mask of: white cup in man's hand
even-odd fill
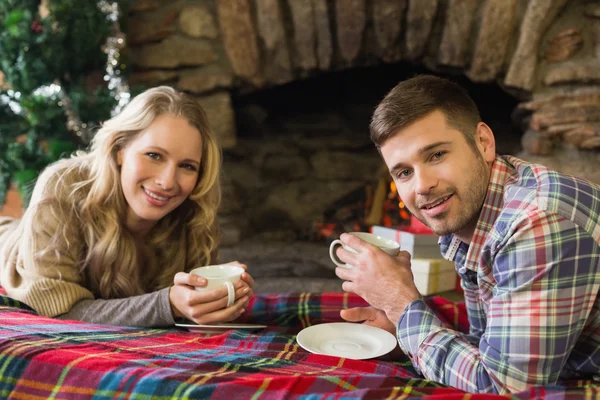
[[[398,243],[392,240],[384,238],[380,236],[364,232],[349,232],[348,234],[355,236],[368,243],[372,244],[390,255],[395,256],[399,253],[400,246]],[[347,250],[353,253],[358,253],[356,250],[342,243],[338,238],[331,243],[329,251],[331,260],[338,266],[348,268],[353,268],[353,265],[344,263],[338,258],[335,252],[337,246],[342,246]]]
[[[235,265],[226,265],[213,265],[201,267],[193,269],[190,273],[203,277],[207,280],[207,285],[203,287],[195,287],[195,291],[202,291],[218,289],[223,286],[226,286],[228,291],[228,297],[227,308],[234,304],[235,300],[235,293],[234,284],[239,281],[244,270],[242,267]]]

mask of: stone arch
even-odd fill
[[[212,125],[226,150],[235,148],[237,139],[232,94],[258,91],[330,72],[383,64],[412,63],[446,75],[466,75],[472,82],[497,84],[521,101],[513,113],[522,123],[524,133],[522,141],[529,159],[600,183],[600,140],[600,5],[583,0],[315,0],[218,0],[165,3],[155,0],[136,0],[130,6],[128,41],[134,72],[131,83],[168,84],[195,95],[207,110]]]
[[[600,80],[600,6],[581,0],[451,0],[444,2],[437,0],[220,0],[184,5],[180,3],[165,5],[153,0],[137,0],[131,6],[129,43],[136,72],[132,79],[146,84],[169,83],[183,90],[195,93],[211,112],[225,148],[235,144],[235,129],[229,94],[233,91],[255,91],[325,72],[376,64],[406,61],[424,65],[434,71],[466,75],[474,82],[495,82],[524,101],[516,112],[527,116],[529,137],[527,150],[535,154],[549,154],[556,141],[565,141],[580,149],[600,149],[600,90],[597,85]]]

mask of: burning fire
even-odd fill
[[[370,231],[373,225],[380,225],[388,227],[410,225],[411,217],[404,203],[397,193],[396,185],[388,178],[380,178],[377,187],[367,186],[359,200],[355,199],[341,202],[346,205],[339,208],[322,222],[315,222],[312,236],[314,240],[332,240],[338,237],[341,233],[349,231]]]

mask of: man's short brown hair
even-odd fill
[[[370,135],[372,140],[379,149],[384,142],[400,130],[438,110],[444,114],[448,125],[462,133],[470,146],[476,149],[475,138],[475,133],[478,124],[481,120],[478,108],[465,90],[459,85],[446,79],[430,75],[421,75],[401,82],[390,91],[380,103],[373,114],[370,125]]]

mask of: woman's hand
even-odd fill
[[[242,273],[241,278],[248,286],[248,287],[252,288],[254,284],[254,280],[248,272],[246,272]],[[246,271],[247,271],[247,267],[248,268],[246,264],[243,264],[238,261],[234,261],[226,263],[221,265],[236,265],[241,267]]]
[[[193,274],[178,272],[174,278],[174,284],[170,289],[169,294],[169,298],[174,318],[183,317],[200,324],[205,324],[231,321],[239,317],[245,310],[252,294],[251,286],[254,282],[251,276],[244,271],[242,279],[234,284],[236,302],[231,306],[227,308],[228,294],[226,286],[217,289],[202,291],[196,291],[194,287],[204,287],[207,283],[206,279]]]

